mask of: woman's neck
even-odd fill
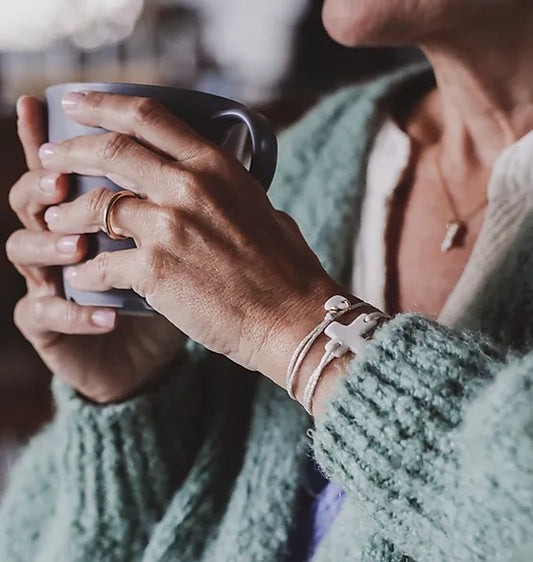
[[[431,122],[433,126],[426,128],[440,146],[443,169],[453,171],[455,177],[468,177],[468,170],[477,167],[491,168],[502,151],[533,129],[533,9],[524,8],[520,23],[508,24],[492,32],[488,24],[483,33],[455,33],[453,41],[447,41],[445,36],[426,43],[424,49],[434,68],[438,87],[422,104],[426,123]]]

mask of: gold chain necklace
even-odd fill
[[[452,195],[447,185],[438,156],[435,161],[440,183],[448,204],[454,218],[447,223],[445,235],[441,244],[441,251],[445,253],[455,248],[463,246],[466,235],[468,231],[468,223],[480,213],[488,204],[488,199],[486,196],[481,203],[469,212],[463,215],[460,215]]]

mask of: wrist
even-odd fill
[[[253,363],[253,370],[259,371],[281,387],[285,388],[287,368],[294,350],[306,335],[324,319],[324,303],[333,295],[340,294],[352,299],[349,292],[345,291],[331,279],[324,280],[310,286],[303,292],[295,292],[278,303],[267,333]]]
[[[286,389],[287,370],[293,354],[302,340],[325,319],[324,304],[334,295],[343,295],[353,304],[363,302],[344,290],[330,278],[325,282],[317,285],[305,295],[295,295],[289,302],[285,301],[279,308],[283,310],[269,332],[268,345],[263,346],[263,359],[253,367],[285,389]],[[297,400],[302,404],[304,391],[311,375],[319,363],[324,353],[324,346],[330,340],[325,334],[321,334],[310,348],[299,369],[293,389]],[[327,389],[334,386],[334,381],[345,372],[344,365],[354,354],[348,353],[343,357],[333,360],[325,369],[316,390],[314,404],[317,405],[327,401]],[[361,307],[344,314],[338,321],[349,324],[359,316],[377,310],[364,302]]]
[[[308,408],[311,414],[316,417],[325,410],[328,399],[334,390],[337,380],[347,374],[347,365],[356,355],[349,350],[340,357],[336,357],[323,368],[313,393],[311,385],[309,391],[312,398],[305,406],[304,395],[315,370],[324,356],[327,344],[332,340],[322,332],[316,340],[302,362],[294,386],[294,394],[299,403]],[[360,303],[364,305],[343,315],[334,322],[341,324],[348,325],[361,316],[376,312],[375,308],[351,296],[350,300],[352,304]]]

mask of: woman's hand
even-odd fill
[[[32,344],[48,367],[89,398],[99,402],[117,401],[134,394],[151,381],[167,366],[183,345],[184,336],[164,318],[118,318],[113,310],[79,306],[62,298],[61,266],[78,262],[85,256],[87,249],[87,238],[77,232],[67,236],[48,231],[42,216],[46,208],[62,202],[67,197],[68,183],[65,175],[45,170],[41,165],[37,150],[44,140],[43,106],[36,98],[24,97],[18,102],[19,134],[24,149],[29,170],[12,188],[9,195],[10,203],[24,227],[12,234],[6,245],[7,255],[27,281],[28,293],[18,303],[15,310],[15,323]]]
[[[78,290],[104,291],[112,288],[132,289],[188,336],[212,350],[225,355],[246,368],[259,371],[281,384],[291,353],[303,335],[323,317],[322,303],[334,293],[342,291],[323,269],[290,217],[274,209],[261,185],[231,156],[207,142],[156,102],[148,99],[93,92],[68,94],[63,103],[69,117],[84,125],[100,127],[114,132],[77,138],[58,144],[41,146],[40,156],[43,167],[52,172],[106,176],[119,185],[140,195],[141,199],[126,198],[119,201],[113,210],[112,222],[115,232],[135,238],[137,249],[100,254],[94,259],[68,269],[69,282]],[[108,190],[98,189],[71,202],[49,208],[44,217],[50,230],[57,234],[89,233],[104,229],[104,211],[112,195]]]

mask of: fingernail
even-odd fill
[[[91,318],[94,324],[99,327],[106,328],[110,328],[114,326],[116,318],[116,313],[112,310],[103,310],[98,310],[92,313]]]
[[[46,223],[49,223],[55,220],[56,220],[59,215],[59,210],[57,206],[52,206],[47,209],[44,214],[44,219]]]
[[[80,102],[85,96],[85,93],[81,92],[69,92],[63,97],[62,102],[63,108],[67,110],[76,109]]]
[[[64,273],[67,280],[71,281],[77,278],[78,276],[78,272],[76,268],[74,267],[70,267],[65,269]]]
[[[43,191],[47,193],[51,193],[55,191],[57,179],[58,179],[60,174],[55,173],[51,173],[42,177],[39,183],[39,185]]]
[[[57,248],[60,252],[71,255],[74,255],[77,251],[79,239],[79,235],[75,235],[73,236],[68,236],[60,238],[57,242]]]
[[[56,150],[56,146],[52,143],[46,143],[41,146],[39,150],[39,154],[40,158],[47,158],[53,156]]]
[[[16,105],[16,109],[17,117],[20,118],[23,116],[23,109],[22,102],[26,96],[24,94],[17,99]]]

